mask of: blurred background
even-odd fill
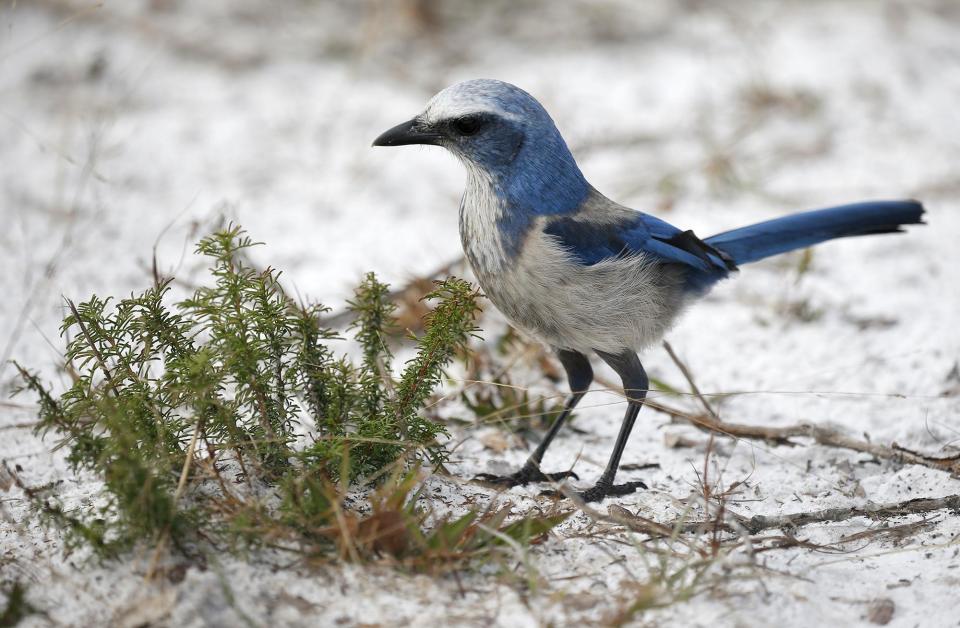
[[[434,148],[372,149],[369,142],[380,132],[420,111],[430,96],[453,81],[489,76],[516,83],[537,96],[552,114],[592,183],[610,197],[705,235],[799,209],[879,197],[920,197],[936,210],[937,227],[916,238],[827,248],[836,262],[927,249],[942,252],[904,271],[903,286],[920,274],[947,272],[960,258],[940,235],[955,228],[960,176],[960,4],[950,0],[736,2],[599,0],[591,2],[374,0],[338,1],[6,0],[0,6],[0,245],[5,298],[0,301],[3,356],[40,362],[54,355],[37,331],[52,334],[61,313],[61,295],[122,294],[145,285],[156,249],[160,272],[186,274],[193,242],[222,218],[237,221],[270,246],[257,252],[263,262],[285,270],[285,281],[299,292],[338,307],[367,269],[396,285],[459,257],[457,211],[464,175],[452,157]],[[762,299],[765,290],[784,297],[782,259],[769,278],[718,292],[739,302]],[[846,297],[845,278],[794,298],[800,316]],[[879,302],[879,318],[894,316],[900,304]],[[900,285],[878,276],[877,291]],[[724,314],[714,309],[696,327]],[[934,343],[956,345],[955,333]],[[957,284],[947,281],[942,290],[956,294]],[[915,308],[930,296],[917,294]]]
[[[441,269],[462,255],[456,222],[465,173],[453,157],[434,147],[370,148],[377,134],[421,111],[430,96],[455,81],[487,76],[513,82],[535,95],[551,113],[590,182],[607,196],[704,236],[798,210],[875,198],[915,197],[925,201],[928,224],[904,235],[850,239],[752,265],[687,314],[667,337],[728,420],[767,426],[810,422],[918,450],[954,455],[960,438],[960,246],[960,3],[955,0],[567,0],[260,0],[0,0],[0,441],[0,457],[28,470],[30,481],[85,499],[93,489],[29,430],[36,412],[26,395],[9,400],[13,357],[61,386],[63,298],[130,294],[151,285],[155,274],[176,275],[181,293],[200,279],[193,243],[228,220],[239,223],[267,246],[254,250],[254,262],[282,269],[286,288],[339,309],[367,270],[396,286]],[[928,603],[956,589],[955,564],[926,550],[956,537],[937,527],[908,553],[871,547],[813,572],[823,554],[764,554],[761,563],[806,575],[771,581],[754,599],[733,595],[725,608],[706,598],[680,608],[679,625],[698,625],[728,616],[747,626],[779,613],[785,625],[862,623],[861,600],[894,596],[901,625],[933,625],[950,611]],[[881,465],[822,447],[777,448],[717,441],[727,478],[742,478],[759,513],[848,505],[849,500],[890,502],[955,490],[941,472],[915,466]],[[348,595],[330,580],[278,575],[241,563],[239,598],[272,610],[272,595],[311,589],[310,600],[340,595],[345,614],[379,612],[386,623],[443,625],[448,601],[419,579],[403,590],[394,578]],[[625,456],[623,479],[644,479],[654,491],[636,494],[631,508],[648,508],[652,494],[673,500],[691,491],[703,453],[668,437],[682,427],[645,409]],[[618,429],[619,399],[594,394],[544,460],[552,469],[577,458],[582,478],[599,473]],[[112,609],[142,577],[112,566],[98,578],[36,576],[54,605]],[[585,536],[544,555],[544,567],[566,586],[609,595],[582,571],[614,563]],[[489,445],[466,427],[450,469],[455,478],[518,467],[528,447]],[[0,557],[34,567],[62,564],[59,545],[42,532]],[[643,357],[650,376],[686,391],[677,368],[657,346]],[[517,390],[559,394],[540,366],[522,369],[510,362]],[[530,592],[505,597],[483,584],[488,608],[520,609]],[[202,611],[221,582],[211,570],[209,587],[182,586]],[[480,323],[488,342],[503,333],[503,323],[489,307]],[[447,492],[459,498],[482,489],[464,483]],[[489,626],[497,612],[481,609],[477,625]]]

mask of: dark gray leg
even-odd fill
[[[581,353],[561,349],[556,352],[567,374],[571,392],[563,410],[551,426],[547,433],[521,469],[517,472],[506,476],[500,476],[484,473],[478,475],[473,479],[509,487],[533,482],[554,481],[569,477],[578,478],[576,474],[569,471],[547,474],[540,471],[540,464],[548,447],[566,420],[588,389],[593,379],[593,373],[588,359]]]
[[[614,481],[622,455],[635,421],[649,388],[649,380],[636,354],[629,350],[616,355],[597,351],[598,355],[620,376],[628,402],[626,413],[612,453],[606,468],[595,486],[580,494],[581,498],[587,502],[600,501],[607,496],[629,494],[640,488],[647,488],[643,482],[631,482],[615,486]]]

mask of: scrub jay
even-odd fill
[[[424,144],[444,147],[458,157],[467,170],[466,188],[460,205],[459,228],[464,252],[485,294],[515,326],[551,345],[567,373],[571,394],[564,409],[520,471],[507,476],[482,475],[477,478],[507,487],[574,476],[572,472],[546,474],[539,466],[549,444],[590,385],[594,376],[587,356],[594,352],[620,376],[629,403],[609,462],[595,486],[579,494],[584,501],[600,501],[606,496],[627,494],[645,486],[640,482],[614,484],[621,456],[650,384],[636,353],[660,339],[684,308],[744,264],[835,238],[902,231],[901,225],[922,223],[923,206],[915,201],[872,201],[800,213],[755,224],[703,239],[650,215],[621,206],[602,195],[587,182],[552,119],[538,101],[518,87],[501,81],[482,79],[457,83],[434,96],[422,113],[378,136],[373,146]]]

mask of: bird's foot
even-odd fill
[[[584,491],[573,492],[573,495],[586,503],[602,501],[606,497],[627,495],[635,492],[640,489],[648,489],[647,485],[640,480],[617,485],[599,482],[594,486]],[[561,491],[553,490],[547,490],[540,493],[542,495],[560,498],[569,496]]]
[[[525,485],[529,483],[546,482],[558,482],[566,478],[580,479],[573,471],[568,471],[553,473],[543,473],[533,464],[527,463],[518,471],[512,474],[506,475],[499,475],[483,473],[477,475],[472,479],[479,482],[508,488],[521,485]]]

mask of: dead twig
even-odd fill
[[[709,433],[719,434],[738,439],[742,438],[767,441],[779,445],[795,446],[799,444],[790,439],[808,438],[821,445],[865,453],[879,459],[891,460],[900,463],[920,465],[948,472],[954,475],[960,475],[960,454],[947,456],[931,456],[902,447],[895,442],[890,445],[877,444],[845,435],[833,429],[809,423],[804,423],[783,427],[751,425],[726,422],[719,419],[696,388],[687,368],[674,353],[667,342],[663,344],[673,360],[684,374],[698,398],[707,410],[706,414],[694,414],[670,407],[656,401],[646,400],[645,405],[678,419],[684,420]]]
[[[692,374],[685,364],[681,361],[668,341],[663,341],[663,346],[688,383],[692,392],[704,408],[707,413],[714,421],[718,422],[722,421],[719,416],[705,398],[695,383]]]
[[[195,422],[193,427],[193,431],[182,467],[177,486],[172,500],[175,507],[184,491],[194,457],[199,436],[202,430],[202,419],[198,418]],[[162,533],[152,556],[145,575],[145,581],[150,582],[153,578],[156,568],[169,540],[170,532],[169,524]]]
[[[646,402],[650,407],[678,419],[684,420],[709,433],[715,433],[738,439],[764,440],[778,445],[795,446],[799,443],[791,439],[808,438],[820,445],[865,453],[879,459],[889,460],[899,463],[914,464],[945,471],[954,475],[960,475],[960,455],[940,456],[933,456],[904,448],[895,442],[890,445],[877,444],[855,438],[841,433],[833,429],[809,423],[780,427],[751,425],[718,421],[706,416],[693,414],[670,407],[658,402]]]
[[[927,513],[944,509],[960,513],[960,494],[937,498],[916,498],[902,502],[883,504],[870,504],[860,507],[835,508],[773,516],[755,515],[749,518],[726,511],[736,522],[751,534],[770,529],[793,529],[815,523],[836,522],[858,517],[864,517],[877,520],[885,518]],[[712,532],[719,526],[726,532],[735,533],[734,527],[727,523],[716,520],[700,521],[678,520],[673,522],[661,523],[633,513],[618,505],[608,506],[608,520],[625,526],[635,531],[658,537],[668,537],[678,533],[692,533],[696,534]],[[851,541],[853,537],[843,540]]]
[[[35,427],[40,423],[37,421],[33,421],[29,422],[23,422],[0,426],[0,430],[30,429]]]
[[[916,498],[902,502],[883,504],[871,504],[861,507],[833,508],[801,513],[771,516],[755,515],[749,519],[742,521],[743,525],[752,533],[767,529],[780,528],[794,528],[820,522],[835,522],[857,517],[865,517],[873,519],[926,513],[946,509],[960,513],[960,494],[937,498]]]
[[[710,531],[713,521],[696,521],[680,520],[668,523],[661,523],[631,512],[621,506],[615,504],[608,506],[608,520],[626,527],[633,531],[647,534],[653,537],[669,538],[678,533],[698,533]]]

